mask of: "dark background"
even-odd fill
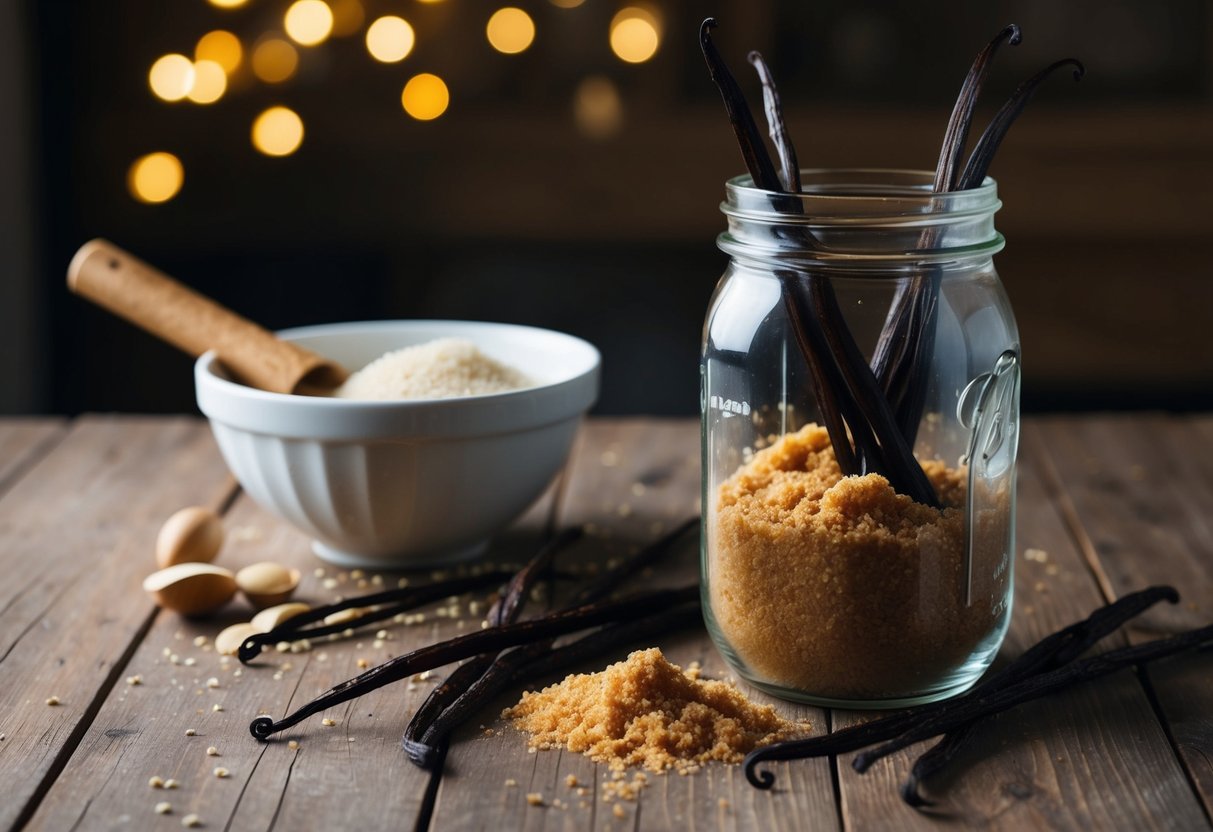
[[[651,62],[628,66],[610,54],[606,32],[621,4],[590,0],[569,10],[543,0],[510,0],[532,14],[539,34],[529,51],[510,57],[490,49],[483,24],[499,4],[468,1],[361,0],[369,20],[389,12],[411,20],[418,46],[401,64],[378,64],[366,54],[361,34],[304,49],[298,75],[283,84],[263,85],[247,73],[247,45],[282,24],[283,0],[252,0],[238,10],[220,10],[201,0],[4,0],[0,17],[0,244],[6,256],[0,299],[0,412],[194,411],[190,359],[67,293],[62,276],[76,247],[101,235],[270,328],[343,320],[442,317],[509,321],[562,329],[593,341],[605,355],[600,413],[692,414],[697,409],[697,356],[702,314],[725,259],[714,247],[724,180],[743,169],[720,102],[697,49],[697,24],[710,13],[720,18],[717,42],[755,103],[761,99],[744,54],[760,48],[772,64],[804,166],[932,167],[953,98],[976,50],[1007,21],[1022,24],[1024,44],[1001,52],[983,101],[979,125],[1021,80],[1056,58],[1075,54],[1088,64],[1088,77],[1078,86],[1061,76],[1048,83],[1011,133],[993,167],[1005,206],[997,221],[1009,244],[996,261],[1021,323],[1028,409],[1151,407],[1186,409],[1213,406],[1213,268],[1213,4],[1201,0],[878,3],[852,0],[660,0],[651,4],[663,21],[662,45]],[[211,106],[160,102],[147,89],[147,67],[168,51],[190,54],[199,36],[220,27],[245,41],[246,61],[224,98]],[[126,173],[133,159],[157,149],[175,153],[185,165],[185,187],[167,204],[141,205],[126,192]],[[624,102],[622,129],[596,139],[577,129],[571,102],[579,81],[594,74],[611,79]],[[305,120],[306,136],[298,153],[278,160],[256,153],[247,137],[255,113],[274,103],[288,104]],[[452,88],[449,112],[431,123],[414,122],[399,106],[406,78],[422,70],[441,74]]]

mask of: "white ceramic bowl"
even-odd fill
[[[479,554],[493,535],[522,513],[543,491],[567,459],[581,417],[597,398],[600,357],[595,347],[580,339],[554,331],[506,324],[451,321],[384,321],[326,325],[286,330],[278,335],[356,370],[389,351],[443,337],[459,337],[472,341],[486,354],[517,369],[538,382],[537,386],[499,394],[434,400],[362,401],[276,394],[230,382],[212,352],[200,357],[195,366],[196,397],[231,471],[252,499],[314,538],[313,549],[323,558],[339,565],[402,568],[449,562]]]

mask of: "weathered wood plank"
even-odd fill
[[[943,819],[966,826],[1012,830],[1035,828],[1086,830],[1091,828],[1204,829],[1208,824],[1187,785],[1147,697],[1133,673],[1127,671],[1035,703],[1030,703],[980,724],[963,753],[937,784],[937,807],[924,814],[903,805],[897,792],[913,761],[928,746],[920,744],[877,765],[865,775],[857,775],[850,766],[854,754],[839,759],[842,805],[848,829],[928,829]],[[1105,602],[1042,477],[1042,460],[1048,451],[1030,429],[1023,443],[1018,492],[1018,533],[1015,582],[1016,608],[1000,660],[1013,657],[1041,638],[1084,616]],[[837,713],[839,724],[851,724],[861,717],[855,713]],[[1124,634],[1117,634],[1107,644],[1124,645]]]
[[[151,549],[158,527],[170,512],[188,503],[217,502],[230,484],[206,424],[194,419],[145,419],[90,417],[76,421],[69,434],[0,498],[0,614],[0,735],[0,778],[6,784],[4,801],[0,801],[0,828],[8,828],[29,814],[74,747],[146,627],[154,609],[140,588],[141,579],[152,567]],[[55,708],[45,704],[52,695],[61,703]]]
[[[1116,596],[1153,583],[1169,583],[1180,589],[1181,604],[1154,610],[1129,631],[1131,640],[1138,642],[1213,622],[1213,514],[1213,418],[1176,416],[1146,415],[1041,419],[1039,429],[1050,450],[1051,472],[1067,493],[1069,514],[1079,537]],[[1205,651],[1150,666],[1146,672],[1171,735],[1208,813],[1213,814],[1213,676],[1213,655]]]
[[[483,722],[494,735],[478,736],[469,728],[452,748],[433,817],[433,829],[637,828],[646,830],[835,828],[838,823],[827,762],[776,766],[782,785],[775,793],[759,793],[748,786],[738,767],[713,765],[691,776],[652,776],[636,802],[603,802],[601,788],[611,773],[583,756],[555,750],[526,755],[524,736],[498,719],[499,710],[517,700],[517,691],[486,709]],[[585,525],[593,537],[577,555],[600,562],[623,555],[699,510],[699,457],[697,424],[691,421],[632,420],[595,421],[575,454],[560,518],[561,526]],[[631,649],[659,645],[672,661],[683,666],[699,661],[705,678],[724,678],[731,675],[702,628],[680,634],[661,634]],[[698,581],[698,541],[693,535],[669,561],[633,585],[660,586]],[[787,716],[810,719],[823,731],[825,723],[821,710],[776,703]],[[593,672],[626,655],[626,647],[572,671]],[[543,806],[529,806],[524,796],[534,791],[544,795]],[[570,775],[590,793],[581,795],[565,781]],[[747,690],[756,701],[775,701],[757,691]],[[614,815],[614,805],[621,806],[623,817]]]
[[[49,451],[53,444],[63,436],[67,429],[65,420],[56,418],[23,419],[3,417],[0,421],[0,494],[7,490],[39,457]]]
[[[479,626],[479,616],[458,620],[436,616],[431,608],[424,623],[408,626],[389,621],[371,626],[351,639],[317,644],[312,651],[292,654],[269,650],[255,666],[241,668],[237,660],[218,657],[208,642],[227,624],[249,619],[253,611],[239,598],[215,618],[191,621],[166,612],[158,616],[124,672],[142,677],[140,686],[117,685],[30,825],[30,829],[105,828],[127,818],[133,829],[152,824],[155,803],[169,801],[177,818],[196,813],[207,828],[270,829],[408,828],[420,814],[430,775],[410,764],[398,744],[407,719],[439,680],[391,685],[314,717],[263,745],[250,736],[247,725],[259,712],[281,717],[335,684],[361,673],[360,660],[375,664],[413,648]],[[326,565],[313,554],[305,536],[241,496],[224,519],[229,538],[216,562],[233,569],[268,559],[299,568],[304,576],[295,598],[319,604],[396,585],[402,576],[415,583],[431,580],[431,572],[359,574]],[[549,491],[514,530],[493,545],[493,559],[520,560],[530,556],[551,513],[552,496]],[[153,790],[147,783],[152,776],[179,780],[179,790]],[[218,765],[229,770],[226,779],[213,775]],[[385,641],[375,638],[379,628],[388,631]],[[221,756],[207,756],[209,746],[217,747]],[[322,718],[334,718],[335,726],[323,726]]]

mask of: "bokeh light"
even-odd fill
[[[415,76],[408,81],[403,90],[401,100],[405,111],[416,120],[427,121],[440,117],[449,107],[449,91],[444,81],[438,76],[426,72]]]
[[[607,138],[618,133],[622,126],[624,117],[622,100],[616,85],[605,76],[589,76],[578,85],[574,98],[574,119],[580,131],[591,138],[602,139]]]
[[[287,10],[284,16],[284,28],[289,37],[301,45],[308,46],[315,46],[326,40],[332,32],[334,19],[332,11],[324,0],[296,0]]]
[[[244,5],[248,0],[207,0],[211,5],[219,8],[228,9],[236,8]]]
[[[331,0],[330,5],[333,17],[332,34],[336,37],[345,37],[358,33],[365,19],[365,12],[359,0]]]
[[[167,54],[156,60],[149,71],[149,84],[154,94],[165,101],[177,101],[186,97],[193,86],[195,74],[193,62],[182,54]]]
[[[279,38],[269,38],[258,44],[253,52],[251,61],[254,74],[261,80],[267,83],[278,83],[289,79],[296,71],[298,64],[298,52],[290,43]]]
[[[659,18],[651,11],[645,7],[631,6],[623,9],[614,16],[610,28],[610,45],[613,52],[622,60],[629,63],[642,63],[650,59],[656,52],[660,45],[661,25]]]
[[[202,36],[196,44],[194,55],[196,61],[212,61],[221,66],[226,73],[231,73],[239,67],[243,57],[243,50],[239,38],[229,31],[223,30],[214,30]]]
[[[415,43],[415,34],[411,25],[402,18],[395,16],[384,16],[374,21],[366,32],[366,46],[369,52],[376,60],[387,63],[397,62],[404,59],[411,51]]]
[[[283,106],[273,106],[259,114],[253,123],[251,138],[255,148],[266,155],[278,157],[290,155],[298,149],[302,142],[304,134],[304,127],[301,118],[292,110]]]
[[[507,54],[517,54],[528,48],[535,38],[535,26],[530,16],[520,8],[512,7],[505,7],[496,11],[490,18],[486,27],[486,35],[490,44],[498,51]]]
[[[195,61],[194,67],[195,79],[188,96],[191,101],[200,104],[209,104],[219,100],[225,92],[227,83],[227,77],[223,67],[214,61],[206,60]]]
[[[183,166],[177,156],[167,152],[153,152],[135,160],[128,170],[127,183],[129,192],[136,200],[149,204],[158,204],[173,198],[181,189],[184,176]]]

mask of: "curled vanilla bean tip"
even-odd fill
[[[426,770],[432,770],[440,756],[440,748],[406,738],[402,742],[402,746],[410,761],[419,767]]]
[[[1004,28],[1000,34],[1000,38],[1005,39],[1008,44],[1013,45],[1019,45],[1022,40],[1022,32],[1018,24],[1010,23]]]
[[[256,739],[262,741],[267,741],[269,737],[273,732],[273,719],[267,716],[263,716],[257,718],[250,723],[249,728],[251,735]]]
[[[237,658],[243,664],[247,664],[258,656],[262,651],[263,642],[260,635],[255,635],[245,640],[238,649]]]
[[[776,779],[774,774],[768,770],[757,771],[757,767],[764,759],[759,755],[759,751],[750,752],[744,762],[744,773],[747,780],[753,787],[763,790],[768,790],[772,788]]]
[[[901,786],[900,795],[904,803],[914,808],[924,808],[934,806],[935,802],[923,797],[919,791],[920,781],[916,775],[911,773]]]

